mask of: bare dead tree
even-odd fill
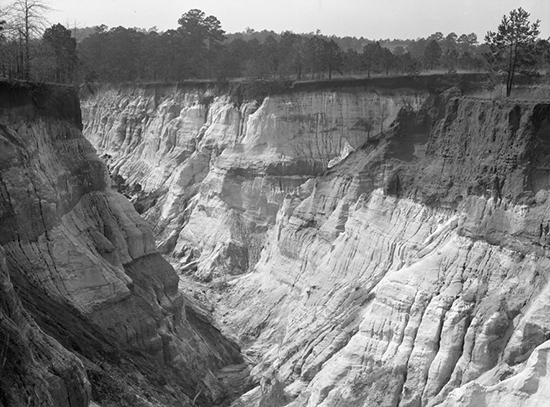
[[[16,29],[23,46],[21,50],[23,63],[23,75],[24,79],[30,79],[31,43],[32,39],[40,36],[48,23],[45,14],[52,9],[46,0],[16,0],[8,6],[7,11],[10,18],[10,24]]]

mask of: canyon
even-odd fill
[[[407,77],[283,84],[191,82],[178,84],[92,85],[80,89],[81,112],[76,94],[67,88],[3,84],[0,111],[1,236],[0,363],[4,356],[0,405],[22,405],[29,400],[51,400],[40,405],[138,405],[325,406],[538,406],[550,397],[548,380],[550,327],[548,271],[550,264],[550,92],[545,88],[528,89],[513,100],[489,97],[481,75]]]

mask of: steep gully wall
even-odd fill
[[[154,227],[160,249],[181,272],[204,281],[220,277],[227,285],[213,307],[212,316],[226,333],[237,338],[257,365],[251,373],[262,383],[234,405],[253,405],[270,392],[269,383],[283,382],[290,406],[434,406],[535,405],[549,396],[547,379],[550,324],[548,279],[550,118],[550,103],[483,100],[461,95],[457,88],[441,93],[412,81],[316,89],[294,89],[251,103],[205,86],[101,88],[83,98],[85,133],[100,154],[108,154],[110,170],[126,179],[131,189],[139,184],[133,200]]]
[[[150,226],[136,212],[127,199],[112,190],[106,166],[97,156],[92,146],[82,135],[81,113],[76,91],[62,87],[0,81],[0,316],[0,406],[87,406],[91,400],[106,406],[192,405],[211,405],[222,400],[228,393],[216,376],[219,368],[241,362],[240,349],[208,324],[204,316],[187,303],[178,289],[178,278],[173,269],[158,253]]]

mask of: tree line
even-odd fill
[[[7,77],[69,83],[87,81],[108,81],[115,82],[138,81],[179,81],[189,79],[226,80],[236,78],[308,80],[331,79],[336,76],[416,75],[423,71],[440,70],[447,72],[494,70],[510,70],[512,65],[517,72],[534,72],[548,68],[550,53],[549,41],[537,39],[539,22],[520,42],[529,42],[529,47],[516,47],[514,57],[518,64],[507,65],[503,55],[510,51],[505,34],[497,32],[487,36],[484,43],[479,43],[476,34],[435,33],[426,38],[411,40],[387,40],[373,41],[361,38],[325,36],[320,33],[298,34],[288,31],[277,34],[267,31],[257,32],[249,28],[244,33],[226,34],[217,18],[194,8],[180,17],[177,28],[164,31],[119,27],[109,28],[104,25],[91,28],[72,30],[60,24],[45,28],[41,15],[47,7],[41,0],[16,0],[0,23],[0,74]],[[507,17],[505,31],[513,30],[513,24],[529,27],[528,14],[520,8],[522,14],[512,22],[511,17]],[[514,34],[510,38],[520,37]]]

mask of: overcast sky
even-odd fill
[[[371,39],[392,38],[412,38],[425,37],[435,32],[476,33],[481,41],[487,31],[496,29],[503,15],[521,6],[531,14],[531,20],[541,19],[541,38],[550,37],[550,0],[199,0],[49,0],[50,5],[57,10],[48,14],[49,22],[82,26],[99,25],[150,28],[154,26],[161,30],[176,28],[178,18],[190,9],[197,8],[219,19],[224,30],[229,33],[242,31],[249,27],[259,31],[265,29],[280,32],[286,30],[303,33],[319,30],[324,34],[329,35],[365,37]],[[0,4],[7,4],[9,0],[0,0]]]

